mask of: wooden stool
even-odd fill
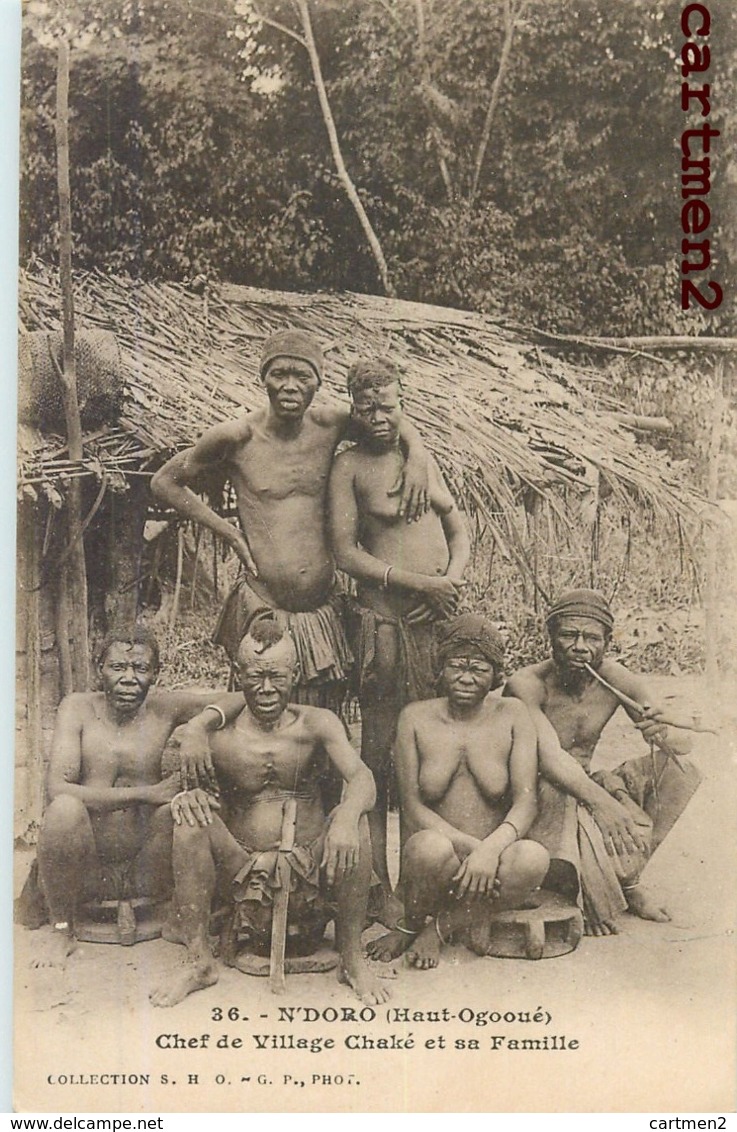
[[[107,900],[85,904],[75,922],[75,937],[83,942],[118,944],[126,946],[160,937],[169,902],[152,897],[140,897],[127,900]]]
[[[541,904],[537,908],[512,910],[491,914],[487,941],[484,954],[493,957],[536,959],[560,956],[572,951],[577,947],[583,933],[583,918],[580,910],[555,893],[543,891]]]
[[[335,969],[340,961],[339,955],[333,950],[326,948],[321,948],[312,955],[302,956],[285,957],[284,966],[284,975],[299,974],[325,973]],[[243,973],[258,977],[266,977],[270,975],[270,958],[241,952],[235,959],[232,965]]]

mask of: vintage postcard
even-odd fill
[[[735,1110],[736,726],[734,703],[737,524],[734,148],[736,14],[728,2],[511,0],[27,0],[23,13],[21,96],[14,918],[14,1108],[20,1112],[645,1112],[726,1114]]]

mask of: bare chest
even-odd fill
[[[417,736],[420,759],[419,778],[421,791],[429,801],[437,801],[453,790],[458,790],[461,785],[469,785],[483,796],[491,798],[503,794],[508,785],[510,741],[509,727],[504,726],[492,728],[482,726],[461,728],[450,724],[445,726],[435,726],[419,730]]]
[[[214,738],[212,744],[214,764],[223,787],[239,792],[252,793],[268,787],[289,790],[301,790],[310,784],[314,765],[314,745],[299,735],[282,736],[277,733],[257,733],[236,724],[225,733]]]
[[[370,518],[387,525],[399,522],[399,495],[392,492],[402,472],[403,462],[399,454],[392,454],[368,460],[360,466],[355,482],[360,514],[364,518]]]
[[[81,745],[82,761],[82,783],[87,784],[130,785],[155,782],[160,776],[162,754],[170,733],[170,727],[165,721],[149,716],[140,720],[136,719],[119,727],[94,718],[83,725]]]
[[[544,712],[552,724],[564,749],[568,751],[576,750],[588,753],[592,752],[614,710],[609,697],[600,694],[598,688],[587,688],[580,697],[567,695],[556,689],[549,691]]]
[[[297,437],[286,440],[258,433],[238,452],[232,464],[232,476],[239,493],[247,495],[254,502],[274,503],[294,495],[324,497],[336,438],[328,431],[309,423]]]

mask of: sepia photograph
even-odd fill
[[[23,0],[21,57],[13,917],[13,1104],[16,1112],[237,1113],[734,1113],[736,1104],[737,524],[737,9],[723,0]]]

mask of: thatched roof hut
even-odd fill
[[[505,538],[504,513],[524,489],[552,500],[553,493],[583,493],[600,485],[641,509],[650,519],[668,521],[693,503],[691,492],[664,455],[639,445],[615,415],[617,409],[600,374],[570,365],[511,328],[480,314],[360,294],[299,294],[223,285],[203,297],[177,284],[144,283],[96,273],[75,280],[78,326],[113,330],[120,344],[128,390],[118,422],[87,437],[87,449],[109,472],[135,469],[193,443],[204,428],[261,404],[257,364],[262,340],[271,332],[286,325],[310,328],[320,337],[326,353],[326,395],[344,397],[344,374],[357,357],[383,352],[390,354],[406,372],[405,405],[459,491],[481,509]],[[98,466],[71,467],[62,438],[23,428],[20,446],[20,484],[27,487],[60,486],[65,476],[99,473]],[[59,327],[56,277],[41,267],[21,278],[21,318],[26,330]]]
[[[95,273],[75,279],[77,328],[114,331],[121,351],[124,383],[119,413],[85,433],[83,461],[69,461],[61,420],[57,432],[21,423],[19,437],[20,575],[28,600],[19,603],[19,642],[25,653],[27,720],[26,739],[37,765],[58,699],[69,687],[63,592],[54,552],[55,521],[71,477],[84,476],[87,516],[98,516],[84,538],[91,578],[106,578],[100,606],[110,615],[123,604],[129,614],[137,602],[143,524],[150,513],[149,476],[172,452],[192,444],[206,427],[262,404],[257,372],[261,343],[274,330],[288,326],[308,327],[320,337],[327,358],[324,396],[345,398],[344,374],[357,357],[389,353],[404,369],[406,406],[476,524],[530,579],[537,573],[524,539],[526,521],[544,506],[552,538],[584,510],[595,514],[602,500],[614,497],[647,524],[673,524],[697,501],[664,453],[639,444],[619,420],[601,374],[566,363],[517,329],[478,314],[358,294],[295,294],[224,285],[202,291],[175,284],[147,283]],[[21,277],[20,312],[24,331],[59,329],[57,273],[38,265]],[[38,765],[27,792],[29,816],[37,809],[42,768]],[[575,548],[585,558],[589,550],[579,538]]]

